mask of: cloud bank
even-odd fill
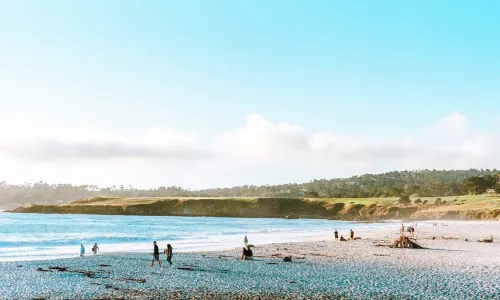
[[[104,134],[100,132],[67,132],[61,133],[24,130],[10,131],[11,135],[4,134],[4,138],[0,140],[0,154],[13,159],[29,161],[85,161],[115,159],[125,159],[129,158],[151,160],[195,160],[206,159],[210,157],[210,152],[199,145],[193,137],[159,127],[152,127],[149,131],[140,135],[128,135]]]
[[[360,162],[371,165],[384,164],[390,164],[395,168],[460,168],[498,166],[500,161],[494,150],[499,146],[494,134],[488,134],[476,131],[468,119],[456,112],[452,112],[420,132],[398,138],[391,138],[357,135],[359,136],[330,132],[309,133],[299,126],[286,123],[273,123],[256,114],[249,115],[245,125],[241,128],[221,136],[216,143],[218,151],[228,156],[237,157],[243,160],[272,160],[280,157],[293,158],[298,160],[332,162]]]
[[[8,165],[10,171],[19,169],[16,164],[37,170],[37,174],[56,172],[63,178],[67,170],[72,170],[75,178],[81,178],[85,182],[85,174],[78,175],[82,167],[96,178],[102,172],[109,177],[133,168],[136,177],[123,177],[132,184],[137,180],[143,180],[144,184],[153,186],[164,178],[186,186],[207,186],[195,184],[200,182],[212,185],[226,185],[259,182],[251,178],[264,178],[276,182],[283,182],[316,178],[343,176],[368,172],[377,172],[398,169],[496,168],[500,166],[500,156],[497,152],[500,147],[498,126],[493,125],[494,130],[487,132],[477,131],[467,117],[454,111],[419,131],[395,138],[369,135],[349,135],[330,131],[320,132],[309,132],[301,126],[284,122],[273,122],[256,113],[250,114],[242,126],[231,131],[222,133],[203,143],[200,138],[160,127],[154,127],[145,132],[127,132],[113,133],[97,131],[43,130],[39,128],[22,128],[12,125],[0,128],[0,164]],[[5,170],[0,176],[8,180],[9,173]],[[37,164],[44,164],[45,169],[36,169]],[[19,172],[19,176],[27,175]]]

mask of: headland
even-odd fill
[[[385,198],[215,198],[141,197],[137,198],[107,197],[98,197],[90,199],[85,199],[62,205],[29,205],[12,210],[9,212],[53,214],[85,214],[118,215],[184,216],[243,217],[274,218],[316,218],[353,221],[370,221],[404,219],[409,220],[500,220],[500,196],[473,195],[473,196],[428,197],[410,199],[403,204],[397,197]]]

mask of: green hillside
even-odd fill
[[[49,184],[42,182],[31,184],[13,185],[0,181],[0,208],[12,208],[30,204],[64,204],[80,199],[88,199],[98,197],[146,198],[164,197],[187,197],[191,199],[198,198],[223,197],[228,198],[255,198],[259,197],[276,198],[296,198],[305,193],[305,197],[346,198],[397,198],[404,195],[414,195],[418,197],[442,197],[460,195],[481,194],[490,189],[500,191],[498,170],[469,169],[471,170],[449,170],[445,171],[435,170],[397,171],[380,174],[368,174],[346,178],[326,179],[315,180],[305,183],[294,183],[278,185],[267,185],[261,186],[247,185],[228,188],[219,188],[200,190],[190,190],[179,187],[167,185],[152,189],[139,189],[125,186],[99,187],[91,185]],[[375,200],[365,200],[369,202]]]

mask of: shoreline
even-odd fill
[[[389,238],[389,234],[393,234],[396,238],[399,233],[399,226],[404,220],[386,220],[377,222],[363,222],[339,221],[346,224],[386,224],[382,227],[373,227],[359,228],[353,227],[355,232],[356,237],[367,238],[370,240],[377,239],[381,240]],[[98,243],[101,249],[99,255],[130,254],[146,254],[150,247],[149,243],[126,243],[114,244]],[[483,221],[456,221],[428,220],[430,221],[404,222],[405,226],[413,224],[416,228],[418,233],[422,229],[426,230],[430,227],[437,229],[431,224],[437,224],[437,228],[452,226],[456,224],[460,226],[468,225],[477,226],[481,225],[484,226],[490,225],[495,226],[499,226],[498,232],[500,232],[500,222],[487,220]],[[265,248],[271,245],[278,244],[289,244],[312,243],[333,240],[333,232],[335,229],[333,226],[331,230],[324,229],[316,235],[304,236],[295,236],[287,241],[273,242],[275,241],[260,241],[256,246]],[[15,256],[7,257],[9,256],[0,257],[0,263],[11,262],[40,261],[50,261],[62,259],[70,259],[80,257],[76,250],[77,246],[68,246],[71,252],[64,254],[50,254],[20,258]],[[227,244],[226,240],[219,245],[214,246],[210,246],[206,249],[199,250],[194,247],[186,248],[176,248],[175,253],[198,254],[202,254],[224,252],[230,252],[236,249],[234,245],[240,243]],[[349,235],[349,226],[342,228],[337,228],[339,231],[339,237],[342,236],[347,239]],[[273,232],[262,232],[251,235],[250,244],[254,241],[256,236],[268,236]],[[159,246],[162,250],[167,242],[159,240]],[[120,250],[109,250],[106,246],[117,247]],[[87,251],[86,256],[92,256],[91,252]],[[121,250],[125,248],[134,250]],[[496,234],[493,230],[490,234]],[[383,236],[380,233],[385,232]],[[484,237],[489,237],[489,235],[485,235]]]
[[[398,236],[398,228],[360,231],[361,240],[334,243],[333,238],[321,241],[285,243],[261,245],[250,239],[254,246],[254,261],[240,261],[241,248],[221,251],[208,251],[188,253],[176,253],[174,244],[173,267],[149,268],[151,253],[116,253],[47,261],[3,262],[0,266],[4,271],[0,273],[0,291],[5,299],[21,298],[66,299],[70,298],[87,299],[149,299],[157,297],[176,299],[207,299],[251,299],[256,296],[262,299],[342,299],[367,299],[464,298],[500,298],[500,243],[496,240],[492,243],[480,243],[475,240],[500,232],[500,222],[474,223],[451,222],[444,226],[417,226],[415,234],[418,242],[429,249],[395,249],[375,246],[384,241],[389,241]],[[283,256],[292,256],[292,262],[283,262]]]

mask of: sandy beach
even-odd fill
[[[333,241],[333,234],[321,241],[261,245],[250,237],[250,242],[255,245],[253,261],[240,261],[241,248],[212,252],[188,253],[175,253],[171,269],[162,254],[163,266],[150,268],[151,253],[117,253],[58,260],[0,263],[0,291],[2,299],[217,299],[439,299],[500,299],[500,242],[482,243],[477,240],[500,235],[500,223],[496,222],[438,222],[438,226],[432,226],[430,221],[419,223],[415,226],[417,242],[428,249],[393,249],[377,245],[386,244],[399,236],[399,228],[389,229],[370,229],[355,233],[361,240],[342,242]],[[292,256],[292,262],[283,262],[284,256]],[[349,232],[340,232],[345,238]]]

